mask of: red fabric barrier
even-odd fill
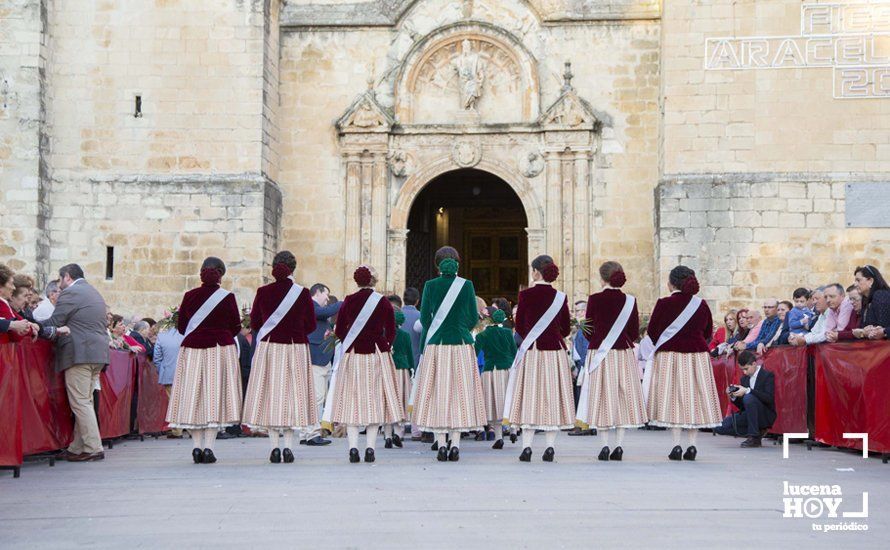
[[[56,450],[67,447],[73,438],[73,418],[68,402],[67,393],[63,374],[55,372],[52,343],[45,341],[34,342],[22,342],[17,344],[21,357],[22,389],[21,406],[23,430],[22,435],[23,453],[27,455]]]
[[[775,398],[777,418],[769,432],[774,434],[795,433],[807,433],[807,347],[781,346],[767,351],[764,355],[762,365],[775,375]]]
[[[137,421],[140,434],[166,432],[168,428],[165,419],[168,402],[168,398],[164,387],[158,384],[158,375],[156,367],[144,354],[136,355],[137,375],[137,390],[138,394],[137,405]]]
[[[883,342],[859,342],[821,345],[815,348],[814,355],[816,363],[815,398],[815,412],[816,440],[829,445],[862,449],[862,441],[857,439],[844,439],[842,433],[869,433],[869,450],[884,453],[890,452],[890,363],[890,344]]]
[[[714,378],[718,396],[720,403],[720,410],[723,417],[730,415],[737,410],[732,404],[726,391],[727,387],[732,384],[739,384],[740,377],[741,373],[736,364],[735,354],[728,357],[724,355],[711,359]]]
[[[111,350],[109,357],[109,365],[102,373],[100,378],[101,390],[99,394],[99,421],[101,438],[108,439],[122,436],[130,433],[131,406],[133,394],[135,390],[135,380],[136,362],[134,354],[125,351]]]
[[[19,367],[20,363],[17,357],[17,346],[9,344],[0,345],[0,419],[2,419],[2,429],[0,429],[0,466],[17,466],[22,464],[23,452],[21,437],[22,429],[20,398],[20,378]]]

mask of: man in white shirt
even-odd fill
[[[45,296],[33,311],[32,313],[35,321],[40,322],[47,320],[52,316],[59,295],[61,291],[59,287],[59,280],[53,280],[48,283],[45,289]]]

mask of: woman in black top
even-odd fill
[[[855,281],[862,297],[862,306],[860,318],[860,328],[853,331],[857,338],[866,338],[874,340],[890,339],[890,287],[876,267],[869,265],[857,267],[854,273]]]

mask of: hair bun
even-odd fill
[[[626,274],[622,271],[614,271],[610,276],[608,281],[609,285],[615,288],[621,288],[626,282]]]
[[[359,287],[365,287],[370,286],[373,276],[369,268],[365,266],[360,266],[354,271],[353,278],[354,280]]]
[[[497,308],[491,315],[491,320],[497,324],[505,323],[507,317],[505,312]]]
[[[280,281],[290,276],[294,271],[287,265],[283,263],[278,263],[273,266],[272,274],[276,281]]]
[[[687,294],[694,295],[698,293],[700,289],[699,283],[697,278],[693,275],[687,277],[684,281],[682,285],[681,292]]]
[[[212,285],[220,283],[222,275],[218,269],[214,268],[202,268],[200,272],[200,278],[202,283]]]
[[[406,318],[404,312],[399,309],[397,309],[394,314],[396,326],[400,326],[405,322]]]
[[[541,273],[544,281],[549,283],[554,281],[558,278],[559,274],[559,270],[558,266],[554,263],[549,263],[542,268]]]
[[[451,258],[446,258],[441,261],[438,265],[439,272],[443,275],[456,275],[458,271],[459,264],[455,259]]]

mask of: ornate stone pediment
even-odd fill
[[[393,119],[377,101],[373,92],[369,90],[359,96],[338,120],[336,126],[339,133],[385,133],[389,131],[394,123]]]
[[[588,102],[582,99],[573,88],[567,87],[560,96],[544,113],[539,120],[539,124],[548,129],[561,129],[594,130],[601,124]]]

